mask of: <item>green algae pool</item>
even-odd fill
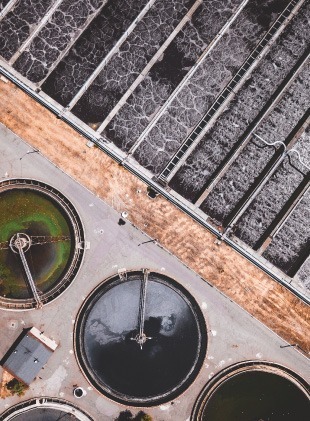
[[[0,243],[8,242],[15,233],[24,233],[30,236],[50,236],[55,237],[64,236],[72,238],[71,228],[69,220],[65,213],[56,202],[43,193],[27,188],[18,188],[0,193]],[[55,286],[65,272],[71,261],[73,243],[70,239],[53,243],[41,244],[33,244],[25,255],[31,274],[39,292],[45,293]],[[32,294],[27,282],[19,254],[14,253],[10,248],[0,249],[0,295],[7,298],[22,299],[31,298]]]

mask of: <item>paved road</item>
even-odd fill
[[[32,385],[25,398],[42,395],[57,396],[76,403],[96,420],[105,421],[112,420],[124,407],[107,399],[91,388],[84,376],[80,372],[73,352],[73,327],[77,313],[84,299],[98,283],[117,272],[121,268],[131,269],[146,268],[161,272],[176,279],[190,291],[200,305],[205,317],[209,334],[207,355],[200,373],[194,382],[182,396],[174,400],[174,405],[167,404],[145,410],[157,420],[181,421],[189,419],[193,404],[203,386],[217,372],[233,363],[251,359],[273,361],[286,366],[310,381],[310,376],[307,359],[294,348],[280,348],[285,342],[242,309],[183,265],[180,261],[154,243],[148,243],[137,247],[142,242],[150,239],[128,222],[123,226],[118,225],[120,214],[62,172],[38,153],[23,155],[32,149],[0,124],[0,180],[9,177],[21,177],[35,178],[51,185],[58,189],[70,199],[80,214],[85,228],[86,240],[90,242],[90,249],[86,251],[84,261],[76,279],[68,290],[60,297],[42,309],[25,312],[13,312],[0,310],[0,359],[24,327],[35,326],[56,341],[59,346],[38,378]],[[76,401],[72,393],[74,383],[87,389],[87,396]],[[21,399],[13,397],[0,401],[0,412]]]

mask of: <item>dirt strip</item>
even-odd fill
[[[3,370],[2,377],[0,384],[0,399],[4,399],[11,396],[11,392],[7,389],[6,384],[11,381],[14,377],[9,373],[7,371]]]
[[[224,243],[215,245],[215,236],[209,232],[173,205],[160,196],[152,200],[146,194],[146,185],[97,148],[88,148],[84,138],[12,84],[0,81],[0,121],[15,133],[34,147],[40,149],[41,153],[64,171],[120,212],[126,210],[129,214],[128,218],[133,224],[153,238],[158,239],[159,243],[202,277],[291,344],[297,344],[308,353],[310,352],[310,308],[285,288],[273,280]]]

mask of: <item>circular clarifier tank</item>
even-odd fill
[[[59,295],[74,279],[82,260],[84,235],[81,221],[73,205],[57,190],[43,183],[26,179],[3,180],[0,184],[0,297],[1,305],[17,308],[29,308],[41,306]]]
[[[34,408],[18,414],[8,419],[10,420],[21,421],[56,421],[60,420],[67,421],[76,421],[79,419],[70,413],[65,412],[59,409],[51,408]]]
[[[82,369],[89,381],[100,391],[116,401],[129,405],[142,406],[151,406],[171,400],[187,388],[196,376],[202,364],[206,350],[206,330],[204,318],[195,300],[182,286],[170,278],[161,274],[142,270],[113,277],[99,285],[88,298],[79,313],[75,331],[76,352]]]
[[[70,403],[61,399],[39,398],[37,399],[33,399],[23,402],[12,407],[5,411],[0,417],[1,420],[6,421],[60,421],[58,420],[67,421],[94,421],[86,413]]]
[[[310,404],[309,385],[301,378],[287,369],[270,363],[248,364],[244,363],[226,370],[217,375],[212,381],[207,384],[196,404],[192,416],[192,421],[221,421],[225,420],[234,421],[288,421],[307,420],[310,413]]]

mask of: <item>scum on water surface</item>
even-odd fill
[[[30,189],[14,189],[0,193],[0,240],[1,244],[9,241],[15,233],[25,233],[31,236],[41,236],[58,237],[63,236],[70,237],[70,227],[68,219],[57,204],[52,200],[41,193]],[[72,242],[69,240],[52,243],[34,245],[25,253],[31,273],[39,291],[45,292],[55,285],[68,265],[72,251]],[[0,295],[10,298],[29,298],[31,294],[26,283],[18,254],[14,254],[10,248],[0,249]]]

